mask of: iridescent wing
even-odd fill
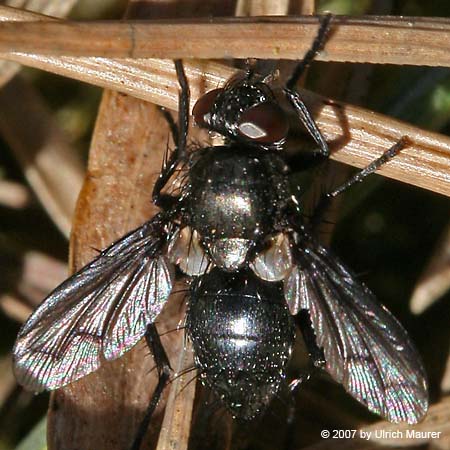
[[[306,244],[295,246],[296,265],[285,285],[285,295],[290,308],[307,310],[316,336],[317,345],[323,349],[326,362],[325,368],[335,380],[342,384],[347,391],[371,411],[380,415],[392,422],[417,423],[426,413],[428,406],[428,394],[426,377],[420,357],[402,326],[385,307],[379,304],[372,293],[327,250],[314,242],[310,241]]]
[[[31,316],[20,331],[13,351],[14,367],[17,380],[28,389],[35,391],[56,389],[85,376],[99,367],[103,358],[111,360],[119,357],[137,343],[145,333],[147,325],[155,320],[171,292],[173,277],[171,266],[161,254],[161,249],[166,241],[164,222],[159,215],[125,236],[100,253],[94,260],[64,282],[51,293]]]

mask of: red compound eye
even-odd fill
[[[193,113],[194,119],[197,125],[207,128],[209,125],[209,116],[216,100],[218,95],[224,90],[222,89],[215,89],[208,92],[199,98],[193,108]]]
[[[238,125],[238,129],[240,134],[248,139],[258,142],[265,143],[275,143],[283,140],[287,135],[289,128],[287,119],[281,108],[274,104],[268,103],[262,103],[249,109],[242,114]]]

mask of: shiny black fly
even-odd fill
[[[303,221],[300,201],[289,189],[289,168],[284,160],[283,149],[288,132],[287,120],[268,84],[250,71],[201,97],[193,109],[196,124],[224,136],[225,144],[188,151],[187,142],[189,91],[181,61],[175,61],[180,88],[179,125],[171,124],[176,146],[164,166],[153,193],[153,200],[162,210],[157,216],[113,244],[49,295],[20,331],[14,350],[15,373],[20,383],[34,391],[60,388],[97,369],[103,359],[117,359],[145,336],[155,358],[160,378],[158,388],[150,404],[147,417],[151,414],[168,379],[169,364],[154,324],[172,289],[176,267],[190,279],[186,331],[193,345],[196,365],[203,381],[220,399],[233,416],[248,420],[262,413],[284,382],[298,323],[315,366],[324,369],[354,397],[374,412],[393,422],[415,423],[423,417],[428,407],[427,383],[421,360],[404,329],[344,265],[314,238],[314,216],[307,225]],[[294,86],[323,44],[330,18],[326,16],[311,49],[297,68],[283,91],[293,110],[315,141],[322,156],[329,156],[327,144]],[[408,143],[404,137],[378,159],[323,198],[317,207],[318,215],[331,199],[376,170]],[[164,188],[179,171],[180,192],[168,194]],[[139,449],[145,425],[137,437],[132,449]]]

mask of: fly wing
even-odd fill
[[[342,384],[347,391],[370,410],[395,423],[404,422],[411,424],[417,423],[426,413],[428,406],[428,394],[426,377],[419,355],[402,326],[386,308],[378,303],[373,294],[326,249],[315,243],[309,243],[305,248],[299,247],[295,249],[297,254],[297,264],[286,283],[286,299],[291,305],[297,304],[299,308],[307,310],[316,336],[317,345],[323,349],[326,362],[325,368],[335,380]]]
[[[147,325],[153,322],[161,310],[169,295],[172,287],[172,268],[161,254],[161,248],[166,239],[163,222],[160,216],[156,217],[125,236],[100,253],[94,260],[64,282],[49,295],[27,321],[20,331],[13,352],[15,374],[18,381],[27,388],[34,391],[57,389],[86,375],[99,367],[103,358],[111,360],[117,358],[132,347],[145,333]]]

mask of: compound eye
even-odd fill
[[[289,128],[287,119],[282,109],[275,104],[266,102],[253,107],[242,113],[238,125],[238,131],[242,136],[254,141],[264,143],[275,143],[283,140],[287,135]]]
[[[201,127],[207,128],[210,123],[210,117],[211,111],[217,98],[219,94],[223,92],[223,89],[215,89],[208,92],[199,98],[193,108],[193,113],[194,119],[197,125]]]

